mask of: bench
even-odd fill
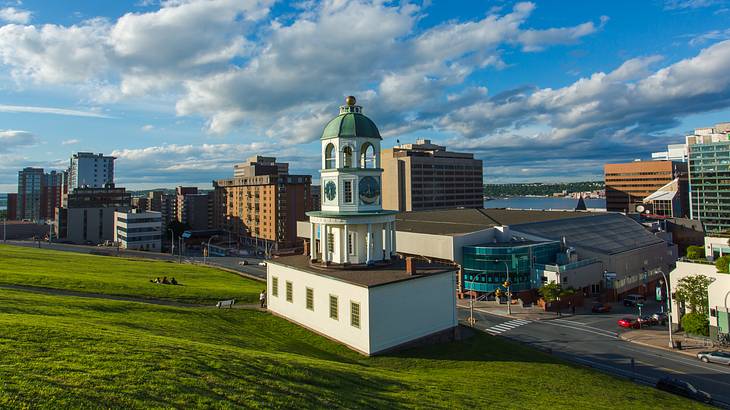
[[[230,299],[232,300],[226,300],[217,302],[216,307],[220,309],[223,308],[227,308],[231,309],[235,302],[235,299]]]

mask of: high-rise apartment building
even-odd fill
[[[14,220],[18,219],[17,217],[18,203],[18,197],[17,193],[7,193],[6,213],[7,212],[6,216],[7,220]]]
[[[287,248],[296,246],[299,242],[296,233],[296,221],[306,219],[305,212],[311,209],[311,175],[288,175],[288,164],[276,162],[276,158],[255,156],[249,159],[246,163],[237,165],[234,169],[234,178],[214,181],[214,228],[228,231],[240,237],[263,239],[278,248]]]
[[[384,209],[403,211],[454,208],[479,208],[483,206],[483,161],[475,159],[472,153],[460,153],[447,151],[445,147],[434,144],[425,139],[418,139],[415,144],[403,144],[390,149],[383,150],[380,156],[383,171],[382,178],[383,195],[382,204]]]
[[[112,183],[103,188],[74,188],[67,196],[65,207],[57,209],[56,230],[58,237],[79,244],[95,244],[114,240],[114,213],[118,211],[127,212],[131,207],[131,195],[123,188],[115,188]]]
[[[160,213],[162,223],[163,239],[166,237],[167,228],[172,221],[176,219],[176,195],[167,193],[163,191],[153,191],[148,193],[147,200],[147,211],[158,212]]]
[[[200,193],[197,187],[186,187],[178,186],[176,189],[176,212],[177,220],[192,230],[203,230],[210,229],[212,225],[212,193]]]
[[[80,152],[71,156],[69,171],[69,191],[80,187],[101,188],[114,183],[114,163],[115,157],[85,152]]]
[[[39,221],[41,218],[41,208],[42,190],[44,179],[44,170],[41,168],[26,167],[18,173],[18,199],[17,216],[19,220]]]
[[[686,136],[686,142],[689,153],[689,165],[691,218],[702,222],[706,232],[724,231],[730,229],[730,123],[720,123],[711,128],[704,128],[696,129],[693,135]]]
[[[61,207],[63,194],[67,191],[64,184],[67,180],[67,171],[53,171],[44,174],[41,193],[41,202],[40,219],[55,220],[55,209]]]
[[[679,194],[683,205],[681,213],[685,213],[688,208],[686,203],[687,191],[687,163],[671,161],[635,161],[630,163],[612,164],[605,164],[604,169],[604,177],[606,193],[606,205],[607,211],[629,213],[642,212],[645,206],[645,199],[678,178]],[[678,217],[683,215],[673,215]]]

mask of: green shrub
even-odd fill
[[[709,336],[709,322],[707,318],[701,314],[692,312],[686,314],[682,317],[681,322],[682,326],[686,332],[692,334],[705,336]]]
[[[718,272],[725,273],[730,273],[729,271],[730,265],[730,256],[722,256],[716,260],[715,265],[717,269]]]
[[[705,250],[704,246],[688,246],[686,255],[688,259],[693,259],[693,260],[706,258],[705,257]]]

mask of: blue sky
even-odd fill
[[[602,163],[646,158],[667,144],[681,142],[686,130],[730,120],[730,22],[729,0],[564,1],[435,1],[415,2],[301,1],[293,3],[258,0],[0,1],[0,191],[15,191],[17,170],[25,166],[64,168],[71,153],[82,150],[117,155],[117,183],[132,188],[171,187],[182,183],[210,187],[210,180],[232,176],[232,165],[254,154],[274,155],[291,163],[292,171],[317,175],[320,132],[347,94],[356,94],[366,113],[379,125],[386,147],[425,136],[454,150],[468,150],[484,160],[485,183],[602,179]]]

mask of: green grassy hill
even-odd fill
[[[106,256],[100,256],[22,247],[0,245],[0,285],[22,285],[123,296],[163,299],[187,303],[212,303],[218,300],[234,298],[242,302],[254,302],[258,300],[258,294],[265,286],[260,282],[241,278],[234,274],[213,268],[162,261],[136,260]],[[161,285],[150,283],[151,279],[174,276],[181,286]]]
[[[395,354],[372,358],[363,357],[338,344],[264,312],[252,310],[220,310],[206,307],[190,308],[161,306],[142,303],[43,294],[0,289],[0,408],[237,408],[496,408],[695,408],[701,405],[652,389],[564,363],[553,357],[482,333],[464,341],[408,350]],[[22,273],[7,274],[7,261],[13,256],[14,272],[30,272],[27,277],[46,286],[56,285],[75,290],[73,283],[81,283],[86,290],[117,292],[118,279],[149,266],[147,262],[126,261],[120,271],[114,269],[115,258],[96,259],[82,255],[48,253],[48,259],[57,258],[51,279],[39,279],[44,250],[26,261],[4,247],[0,249],[0,282],[28,284]],[[190,283],[200,274],[221,275],[215,282],[245,293],[247,281],[238,276],[206,269],[200,272],[191,271]],[[97,267],[92,275],[102,282],[92,286],[75,271],[68,284],[62,281],[66,260],[75,269],[87,262]],[[205,299],[204,286],[195,289],[196,297]],[[222,290],[214,285],[212,293]]]

